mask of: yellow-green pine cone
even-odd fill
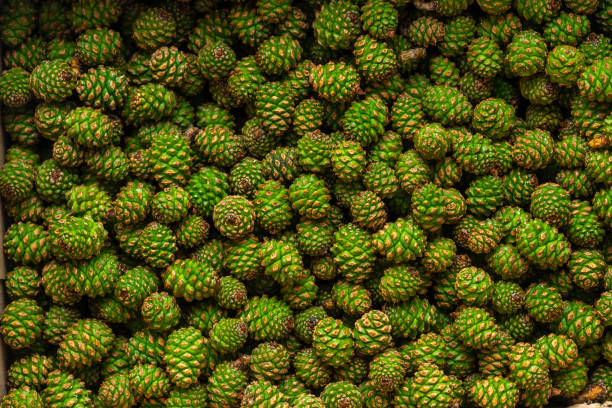
[[[127,154],[118,146],[108,146],[92,151],[86,151],[84,159],[85,168],[91,173],[91,175],[104,182],[117,183],[121,181],[127,177],[129,173],[129,160]]]
[[[542,74],[538,74],[527,77],[521,78],[519,82],[519,86],[522,96],[528,100],[533,104],[542,105],[549,105],[558,99],[559,92],[559,88],[556,84],[552,83],[546,75]],[[526,116],[526,118],[532,119],[531,118]]]
[[[612,309],[612,291],[604,291],[596,301],[595,306],[598,316],[604,325],[609,326],[611,322],[611,316],[610,312]]]
[[[532,30],[525,30],[515,35],[508,47],[506,57],[506,61],[511,72],[515,75],[522,77],[527,77],[537,73],[543,71],[546,63],[547,49],[545,41],[540,34]]]
[[[75,52],[79,62],[87,66],[108,65],[120,55],[122,46],[122,40],[120,34],[113,30],[106,28],[96,28],[84,32],[77,38]]]
[[[380,229],[384,225],[387,220],[387,213],[385,205],[381,198],[371,191],[361,191],[350,198],[350,211],[354,222],[363,227],[373,231]]]
[[[273,36],[267,39],[260,44],[255,55],[255,60],[258,66],[264,74],[273,75],[278,75],[283,74],[295,67],[301,59],[302,53],[302,48],[299,41],[287,35]]]
[[[408,37],[412,43],[418,46],[423,47],[436,46],[438,43],[443,41],[445,33],[445,27],[444,23],[435,18],[427,16],[423,16],[413,20],[408,29]]]
[[[528,288],[525,294],[525,308],[529,315],[536,321],[544,323],[553,323],[560,317],[563,310],[563,301],[561,295],[556,288],[553,287],[546,284],[537,284]]]
[[[27,104],[30,100],[32,96],[32,92],[30,90],[30,74],[22,68],[17,67],[4,71],[0,76],[0,100],[5,107],[12,108],[18,108]]]
[[[566,301],[560,318],[557,322],[557,329],[560,334],[565,334],[575,342],[578,347],[583,347],[594,343],[602,337],[604,328],[602,323],[599,319],[595,310],[592,306],[576,301]]]
[[[554,387],[558,387],[561,391],[561,396],[565,398],[572,398],[578,395],[584,389],[588,382],[588,368],[585,364],[583,358],[578,358],[567,368],[557,371],[551,375]]]
[[[387,348],[392,342],[391,332],[392,328],[389,318],[385,313],[377,310],[371,310],[363,315],[360,319],[355,322],[353,334],[356,352],[365,355],[373,355]]]
[[[345,111],[341,122],[344,132],[348,134],[363,147],[370,145],[378,140],[385,132],[385,127],[388,122],[388,109],[385,103],[377,96],[370,96],[362,100],[353,102],[349,108]]]
[[[24,408],[28,407],[37,408],[43,408],[44,406],[43,400],[37,391],[27,386],[15,388],[3,397],[2,403],[2,407],[11,408]]]
[[[123,347],[127,354],[130,364],[149,363],[159,364],[163,363],[166,335],[165,333],[157,333],[147,329],[135,332],[127,341],[127,344]]]
[[[318,99],[310,98],[301,101],[296,107],[294,114],[293,131],[304,140],[302,148],[298,141],[298,145],[300,156],[300,162],[306,169],[321,173],[322,169],[315,163],[320,163],[321,167],[329,166],[329,157],[323,157],[319,158],[318,156],[324,154],[329,148],[332,139],[319,130],[323,123],[325,109],[322,103]]]
[[[139,400],[155,398],[160,398],[166,395],[170,389],[170,382],[163,368],[157,366],[153,364],[139,364],[132,367],[128,373],[130,384],[130,388],[137,398]]]
[[[428,244],[421,259],[421,264],[427,273],[440,273],[449,269],[454,263],[457,250],[456,245],[452,239],[440,237],[435,239]]]
[[[249,367],[255,379],[260,380],[275,381],[279,381],[283,379],[289,371],[291,359],[289,352],[286,347],[279,343],[275,342],[261,343],[253,349],[251,353]]]
[[[65,117],[64,122],[64,126],[67,136],[80,145],[87,148],[104,146],[116,141],[123,131],[121,125],[115,121],[112,117],[105,115],[101,111],[87,107],[78,107],[69,112]]]
[[[175,38],[177,29],[177,23],[174,17],[164,9],[151,7],[142,11],[132,24],[132,36],[137,46],[144,50],[151,51],[163,45],[169,44]]]
[[[220,201],[214,208],[213,216],[214,224],[218,231],[224,236],[228,238],[237,240],[246,236],[252,232],[255,222],[255,212],[253,204],[249,200],[242,196],[227,196]]]
[[[191,206],[188,193],[181,187],[175,186],[171,186],[159,191],[153,198],[151,205],[151,215],[160,223],[168,224],[179,221],[186,215]]]
[[[515,7],[520,17],[536,24],[541,24],[555,17],[561,7],[560,2],[539,0],[520,0],[515,2]]]
[[[328,251],[333,242],[333,235],[336,229],[327,220],[321,221],[305,220],[296,225],[297,239],[297,246],[304,255],[315,256],[325,255]]]
[[[296,353],[293,360],[293,363],[297,377],[304,382],[304,384],[312,388],[318,389],[326,385],[330,382],[332,377],[331,368],[320,359],[312,348],[304,348]]]
[[[341,381],[339,382],[334,382],[327,385],[321,393],[320,397],[325,407],[334,408],[344,408],[342,407],[358,408],[363,406],[363,397],[357,386],[352,383],[345,381]]]
[[[483,309],[475,307],[466,307],[459,312],[453,324],[453,331],[456,337],[468,346],[477,349],[486,349],[495,346],[499,341],[499,329],[494,319],[490,316],[488,312]]]
[[[487,304],[493,295],[494,287],[493,281],[489,275],[483,269],[472,266],[460,270],[455,279],[455,288],[458,298],[467,304],[470,305],[482,306]]]
[[[0,319],[0,333],[4,342],[13,349],[17,350],[31,348],[40,338],[43,327],[43,311],[36,301],[31,299],[23,298],[14,301],[8,304],[4,310]]]
[[[191,163],[195,156],[189,146],[189,142],[185,136],[177,132],[162,132],[156,136],[147,152],[151,172],[154,180],[163,188],[173,185],[182,185],[186,184],[191,173]],[[197,192],[193,193],[186,188],[190,194],[191,202],[195,206],[201,202],[194,200],[194,193],[197,197]],[[201,168],[199,172],[205,172]],[[194,182],[193,178],[188,181]],[[222,188],[223,184],[217,187]]]
[[[136,125],[140,125],[146,121],[151,120],[158,121],[170,115],[174,109],[177,103],[177,96],[173,91],[160,84],[154,83],[148,83],[130,89],[122,111],[122,116],[129,124]]]
[[[73,213],[78,216],[88,216],[97,221],[101,220],[106,218],[111,208],[111,198],[106,192],[93,183],[92,185],[81,185],[73,187],[67,194],[67,205]]]
[[[191,215],[187,215],[180,223],[175,230],[176,237],[178,246],[189,250],[190,249],[194,248],[203,243],[207,239],[210,229],[210,225],[203,217],[193,214]]]
[[[42,390],[41,395],[46,406],[67,406],[69,405],[87,407],[93,405],[92,394],[90,390],[86,388],[85,383],[71,374],[58,370],[53,370],[49,375],[47,379],[46,387]]]
[[[332,103],[348,102],[361,92],[360,83],[360,77],[356,69],[351,65],[341,62],[335,62],[331,61],[323,65],[317,65],[313,67],[309,74],[309,80],[314,91],[322,98]]]
[[[35,97],[46,102],[57,101],[62,101],[71,95],[76,86],[78,78],[78,72],[66,62],[59,60],[46,60],[34,68],[30,77],[30,89]]]
[[[395,349],[388,349],[374,357],[370,363],[368,377],[379,391],[384,392],[392,392],[396,390],[403,381],[406,370],[405,364],[399,351]]]
[[[225,255],[222,253],[225,258],[225,266],[229,271],[231,275],[241,280],[250,280],[259,275],[262,270],[260,249],[261,245],[255,238],[248,238],[227,248]],[[221,265],[215,265],[215,268],[221,268]],[[206,261],[210,263],[211,260]]]
[[[512,171],[503,177],[504,193],[506,201],[512,205],[523,205],[529,203],[533,192],[538,185],[538,180],[536,175],[523,170],[516,169]]]
[[[514,127],[515,117],[514,108],[503,100],[498,98],[489,98],[479,103],[474,109],[472,121],[472,126],[478,131],[493,139],[502,139],[510,135]]]
[[[335,0],[322,6],[313,23],[313,29],[315,37],[320,45],[333,50],[346,49],[350,48],[360,32],[360,12],[358,7],[350,1],[346,0]]]
[[[55,261],[51,261],[44,265],[42,272],[42,284],[45,291],[45,294],[51,298],[53,302],[62,305],[73,305],[78,302],[81,298],[73,286],[73,282],[69,281],[70,278],[76,275],[75,266],[71,264],[61,264]]]
[[[152,222],[143,229],[138,232],[136,238],[136,252],[139,258],[143,259],[146,263],[155,268],[163,268],[169,265],[173,262],[177,250],[176,239],[172,230],[168,227],[162,224],[156,222]]]
[[[349,362],[354,352],[354,343],[351,329],[347,327],[339,320],[329,317],[319,321],[313,332],[313,346],[318,357],[326,363],[334,367],[339,367]]]
[[[426,237],[424,233],[414,221],[410,218],[400,219],[392,223],[388,223],[380,230],[374,234],[373,241],[373,245],[379,254],[383,255],[387,260],[397,263],[406,262],[421,257],[425,249],[426,243]]]
[[[39,291],[41,284],[39,273],[35,269],[25,266],[18,266],[7,272],[5,286],[8,297],[14,300],[21,298],[35,298]]]
[[[124,72],[114,67],[98,66],[89,70],[81,75],[77,83],[76,88],[77,93],[82,102],[95,108],[99,108],[107,110],[116,110],[122,107],[127,97],[128,89],[128,78]]]
[[[392,106],[391,115],[392,128],[401,135],[405,139],[410,139],[414,137],[417,132],[424,124],[424,119],[425,115],[423,111],[421,101],[417,98],[405,93],[397,98]]]
[[[483,176],[472,181],[465,191],[467,207],[474,215],[484,217],[489,216],[500,206],[504,204],[504,191],[502,181],[500,178],[492,176]]]
[[[586,36],[591,30],[591,24],[588,18],[585,15],[563,12],[559,16],[547,23],[544,27],[543,33],[546,40],[552,48],[561,45],[574,46],[578,46],[585,35]]]
[[[225,167],[231,167],[241,160],[245,154],[245,151],[239,136],[235,134],[231,128],[221,125],[205,126],[202,130],[193,128],[194,133],[192,137],[194,147],[204,160],[218,166]]]
[[[530,210],[532,215],[546,222],[551,226],[562,227],[566,225],[569,219],[570,213],[570,197],[567,191],[557,184],[553,183],[545,183],[537,187],[532,195]]]
[[[358,142],[348,140],[344,140],[335,144],[335,146],[331,152],[331,158],[332,168],[336,177],[345,182],[352,182],[357,180],[361,175],[366,165],[366,156],[365,152]]]
[[[367,311],[371,306],[372,302],[369,291],[363,287],[357,284],[352,284],[340,281],[335,283],[332,289],[332,297],[339,308],[347,314],[357,316],[361,315]]]
[[[171,329],[180,321],[180,309],[176,301],[176,299],[165,292],[155,292],[145,298],[140,308],[143,320],[149,329],[163,332]]]
[[[80,263],[76,265],[76,281],[74,285],[74,290],[80,295],[86,295],[90,297],[106,296],[112,292],[119,277],[125,268],[114,253],[104,250],[99,254],[86,261]]]
[[[237,362],[226,361],[218,364],[213,372],[208,379],[207,389],[208,399],[208,406],[212,408],[223,408],[229,406],[238,406],[244,390],[247,386],[248,380],[247,376],[241,364]]]
[[[476,380],[468,391],[469,398],[476,403],[479,408],[512,408],[516,406],[519,400],[519,390],[515,383],[505,378],[498,376]]]
[[[250,298],[240,315],[248,326],[249,335],[255,340],[262,340],[267,341],[274,340],[278,341],[286,338],[293,329],[294,325],[294,320],[292,311],[284,302],[274,297],[263,296]]]
[[[444,373],[438,366],[430,362],[420,364],[413,379],[414,399],[417,407],[423,407],[441,408],[451,406],[454,398],[454,394],[452,386],[451,378]]]
[[[407,193],[413,193],[414,190],[430,182],[430,177],[431,169],[415,150],[411,149],[403,153],[399,156],[395,166],[395,174],[399,183],[399,186]]]
[[[107,238],[107,233],[102,224],[93,220],[88,217],[77,217],[71,216],[69,217],[52,222],[49,228],[49,246],[53,255],[60,260],[78,260],[91,258],[99,253]]]
[[[241,403],[241,407],[248,408],[266,408],[268,407],[289,408],[289,404],[287,402],[283,402],[284,396],[277,386],[266,380],[257,380],[252,382],[245,388]]]
[[[519,388],[527,390],[533,390],[539,387],[549,379],[548,366],[546,361],[538,349],[534,345],[527,343],[518,343],[511,347],[509,355],[509,360],[510,378],[516,383]]]
[[[127,225],[136,224],[145,220],[150,210],[150,205],[154,192],[154,188],[151,184],[135,181],[130,181],[123,186],[116,195],[114,200],[108,213],[109,218],[123,225]]]
[[[427,280],[417,268],[407,265],[397,265],[385,269],[383,274],[378,284],[378,294],[387,302],[392,303],[396,303],[404,301],[418,294],[422,293],[427,285]]]
[[[47,45],[43,38],[36,36],[32,36],[31,38],[23,42],[16,47],[5,51],[3,60],[7,69],[19,67],[31,72],[33,68],[46,59],[60,59],[68,61],[74,56],[74,43],[58,39],[50,41]],[[60,50],[58,53],[58,47]]]
[[[360,37],[355,41],[353,53],[355,57],[355,61],[358,69],[366,81],[373,82],[378,82],[385,79],[395,71],[398,66],[397,57],[392,49],[383,42],[378,41],[370,36],[365,35]]]
[[[297,247],[290,242],[282,240],[271,240],[264,243],[259,250],[259,255],[260,261],[265,273],[283,286],[292,286],[306,277],[306,271],[303,264],[301,255]]]
[[[348,224],[340,227],[334,236],[335,241],[331,248],[331,252],[334,258],[334,262],[338,270],[348,281],[357,282],[361,282],[367,279],[373,269],[375,257],[375,250],[369,233],[354,224]]]
[[[612,71],[612,57],[605,57],[596,61],[591,65],[586,67],[586,68],[577,81],[577,85],[580,93],[584,98],[602,103],[608,103],[612,102],[612,74],[609,73]]]
[[[415,149],[423,159],[427,160],[439,160],[443,158],[449,148],[449,137],[443,127],[435,122],[424,126],[417,131],[413,139]]]
[[[585,68],[585,62],[583,54],[575,47],[568,45],[559,45],[549,52],[547,58],[546,71],[551,81],[562,86],[570,87],[574,85]]]
[[[495,41],[487,37],[480,37],[472,40],[467,49],[467,64],[471,71],[472,71],[477,75],[484,78],[491,78],[497,75],[502,70],[503,64],[503,52]]]
[[[476,22],[472,17],[461,15],[449,20],[446,25],[443,40],[438,46],[442,54],[446,56],[455,56],[463,53],[472,39],[476,34]]]
[[[323,308],[319,306],[313,306],[299,313],[295,317],[295,324],[294,333],[298,339],[307,344],[312,344],[312,335],[315,327],[318,322],[327,316],[327,314]]]
[[[397,178],[395,177],[395,173],[392,167],[382,161],[376,160],[372,160],[368,165],[363,176],[363,182],[365,187],[381,198],[384,199],[393,197],[397,192],[399,187]]]
[[[240,281],[232,277],[226,276],[219,280],[218,288],[215,297],[220,306],[226,309],[238,310],[241,309],[248,300],[246,286]]]
[[[427,332],[430,330],[436,318],[438,311],[436,307],[431,305],[429,301],[414,297],[409,301],[391,306],[388,305],[383,308],[383,312],[388,316],[392,327],[392,333],[394,338],[416,338],[419,334]],[[415,320],[415,316],[421,316],[420,319]]]
[[[174,331],[168,335],[165,346],[164,359],[166,366],[166,370],[170,380],[179,388],[187,388],[196,383],[200,373],[204,352],[203,348],[204,340],[200,331],[193,327],[189,326]]]
[[[263,164],[258,160],[251,157],[247,157],[233,166],[230,173],[230,183],[234,194],[244,195],[251,198],[256,190],[265,182],[265,177],[263,173]]]
[[[192,259],[178,259],[166,269],[162,276],[165,289],[171,291],[175,297],[182,297],[188,302],[210,298],[216,295],[219,283],[219,279],[215,270],[208,263],[199,261]],[[149,283],[149,289],[153,289]]]
[[[232,48],[222,41],[209,41],[199,50],[197,62],[199,69],[203,77],[210,80],[219,80],[228,77],[236,64],[236,55]]]
[[[574,250],[568,262],[568,271],[576,285],[585,290],[592,290],[600,285],[603,278],[606,273],[607,267],[603,254],[596,250]]]
[[[329,210],[331,197],[324,181],[313,174],[299,176],[289,187],[289,199],[294,210],[304,218],[316,220],[325,217]]]
[[[58,360],[61,367],[71,370],[81,369],[88,366],[101,362],[106,356],[110,352],[115,336],[110,327],[98,320],[92,319],[84,319],[76,322],[67,332],[65,337],[59,345],[58,356]]]
[[[261,126],[269,135],[280,137],[291,128],[295,102],[293,94],[287,85],[281,82],[267,82],[258,89],[255,96],[255,113],[261,122]]]
[[[274,180],[266,180],[255,193],[253,202],[255,209],[257,223],[270,233],[275,234],[285,229],[290,224],[292,217],[292,213],[289,198],[288,190],[280,183]]]
[[[436,122],[438,122],[445,126],[454,125],[460,125],[469,122],[472,116],[472,106],[467,97],[459,90],[453,87],[440,85],[431,87],[422,99],[423,109],[426,114]]]
[[[186,389],[175,388],[170,391],[168,397],[165,401],[166,405],[173,406],[188,406],[202,408],[206,406],[207,402],[207,398],[205,385],[201,383]]]
[[[311,394],[300,394],[292,401],[295,408],[325,408],[320,398],[315,396]]]
[[[550,369],[556,371],[567,368],[570,366],[572,362],[578,358],[578,348],[574,341],[564,335],[550,333],[548,335],[540,337],[535,344],[537,348],[547,362]]]
[[[368,32],[373,37],[377,39],[382,40],[393,37],[397,28],[399,14],[393,3],[385,0],[368,0],[361,8],[362,15],[361,16],[362,26],[363,30]]]
[[[17,159],[9,161],[3,165],[0,171],[0,195],[8,202],[14,203],[25,200],[26,198],[31,192],[34,186],[34,169],[31,163],[23,159]]]
[[[348,363],[340,367],[337,367],[334,371],[334,381],[347,381],[351,383],[356,384],[360,383],[366,379],[368,370],[368,363],[366,359],[358,356],[356,356]]]
[[[526,222],[519,231],[517,237],[517,247],[521,255],[531,263],[545,269],[553,269],[565,265],[570,257],[570,245],[564,235],[555,228],[539,220],[532,220]]]
[[[171,87],[176,87],[182,85],[186,75],[188,66],[185,54],[177,48],[173,46],[170,47],[164,46],[156,50],[147,61],[149,70],[153,79],[164,85]]]
[[[136,405],[135,397],[130,389],[129,378],[127,374],[123,373],[118,373],[104,379],[100,386],[100,387],[96,396],[96,403],[99,403],[103,408],[120,407],[130,407]]]

